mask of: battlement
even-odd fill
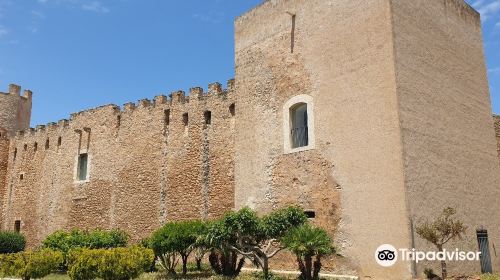
[[[31,90],[24,90],[23,94],[21,96],[21,87],[18,85],[14,84],[10,84],[9,87],[8,92],[0,92],[0,94],[18,96],[26,100],[31,100],[33,94]]]
[[[37,125],[33,128],[28,128],[24,130],[17,131],[16,136],[16,140],[21,140],[25,137],[30,137],[70,127],[72,123],[86,119],[95,118],[102,118],[106,116],[113,117],[124,115],[125,116],[141,110],[151,110],[157,108],[164,110],[180,106],[186,111],[191,111],[196,109],[190,109],[190,104],[194,105],[197,102],[216,103],[226,99],[235,89],[235,81],[232,79],[227,81],[226,88],[223,88],[221,83],[216,82],[209,84],[206,91],[200,87],[194,87],[189,89],[189,95],[186,95],[184,91],[180,90],[173,92],[167,96],[163,95],[157,95],[152,100],[148,99],[142,99],[136,102],[130,102],[126,103],[121,107],[115,104],[108,104],[70,114],[70,118],[61,120],[43,125]],[[20,87],[13,85],[11,91],[15,94],[20,91]]]

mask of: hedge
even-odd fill
[[[105,280],[126,280],[136,278],[144,272],[148,271],[154,258],[154,254],[152,250],[139,246],[124,248],[100,249],[77,249],[69,252],[68,261],[68,276],[73,280],[90,280],[98,278]]]
[[[0,232],[0,254],[5,254],[16,253],[24,250],[26,242],[24,236],[19,233],[15,232]]]
[[[0,277],[19,277],[24,280],[28,280],[32,278],[42,278],[51,273],[57,270],[60,265],[63,261],[63,256],[61,252],[49,249],[44,249],[36,251],[28,251],[11,254],[6,254],[0,255]]]
[[[112,230],[108,231],[104,230],[97,230],[89,231],[73,230],[71,231],[57,231],[49,235],[43,242],[44,247],[60,251],[66,254],[72,249],[83,248],[97,249],[108,248],[125,247],[127,244],[128,236],[124,231],[118,230]]]

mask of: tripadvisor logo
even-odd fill
[[[375,252],[375,259],[378,264],[384,267],[389,267],[394,265],[398,261],[398,256],[403,261],[414,261],[417,263],[423,261],[479,261],[480,259],[481,252],[468,251],[468,252],[457,249],[449,251],[445,249],[442,251],[419,251],[415,249],[411,249],[401,248],[398,250],[393,246],[389,244],[385,244],[378,247]]]
[[[398,257],[397,255],[397,251],[395,247],[389,244],[384,244],[380,246],[379,246],[375,252],[375,259],[379,265],[383,266],[384,267],[388,267],[393,266],[396,262]]]

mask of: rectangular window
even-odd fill
[[[205,125],[210,125],[211,123],[211,111],[205,111],[204,114]]]
[[[16,220],[14,226],[14,231],[18,233],[21,231],[21,222],[20,220]]]
[[[479,250],[481,253],[480,258],[481,272],[484,273],[492,273],[492,265],[489,247],[488,233],[487,230],[483,229],[478,229],[476,231],[479,248]]]
[[[292,146],[292,149],[302,147],[308,146],[308,119],[307,104],[303,103],[299,103],[294,106],[290,109],[290,113],[291,125],[292,126],[290,134]]]
[[[87,180],[88,166],[88,154],[86,153],[82,154],[80,154],[78,160],[78,179],[79,181],[83,181]]]

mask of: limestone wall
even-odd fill
[[[29,130],[16,136],[10,145],[7,185],[12,187],[12,191],[2,199],[4,218],[2,225],[3,229],[13,229],[15,220],[22,220],[22,232],[27,235],[29,246],[35,246],[48,234],[58,229],[83,228],[121,228],[131,234],[133,242],[147,236],[167,220],[197,218],[215,218],[233,207],[233,153],[234,117],[228,108],[234,103],[233,82],[228,83],[228,90],[223,90],[219,84],[212,84],[208,93],[203,93],[201,88],[193,88],[188,98],[183,92],[174,92],[171,99],[163,96],[124,105],[123,110],[113,104],[74,114],[70,119]],[[81,182],[76,181],[76,169],[78,153],[89,152],[89,181]],[[211,124],[205,125],[204,111],[211,111]],[[188,113],[189,119],[188,124],[184,126],[183,113]],[[16,148],[18,152],[15,161],[13,152]]]
[[[21,97],[20,93],[21,89],[19,86],[11,84],[9,87],[9,92],[7,93],[0,92],[0,130],[3,129],[8,136],[12,136],[19,130],[24,130],[30,126],[32,99],[32,93],[28,90],[25,91]]]
[[[403,148],[405,183],[410,217],[417,223],[423,219],[436,217],[446,206],[456,207],[459,216],[469,228],[463,241],[450,243],[447,249],[477,250],[476,229],[483,227],[488,230],[491,256],[495,271],[499,270],[500,260],[493,250],[500,245],[500,219],[496,213],[500,213],[500,172],[495,134],[492,124],[491,108],[479,14],[461,0],[391,0],[395,45],[397,89]],[[451,262],[449,270],[455,273],[480,271],[479,262]],[[425,250],[433,247],[416,236],[416,248]],[[418,264],[419,273],[426,267],[439,268],[423,262]]]
[[[326,228],[333,234],[344,258],[325,261],[325,271],[359,275],[373,279],[407,279],[411,277],[410,268],[401,263],[390,269],[384,269],[374,262],[374,250],[381,244],[387,243],[406,248],[410,243],[405,201],[402,155],[397,107],[393,54],[391,20],[389,0],[356,0],[336,1],[314,0],[270,0],[236,20],[236,84],[239,113],[236,128],[235,196],[237,208],[247,205],[264,212],[287,203],[296,203],[317,212],[314,222]],[[311,95],[314,105],[315,147],[302,152],[286,153],[284,149],[284,124],[283,105],[291,98],[302,94]]]
[[[2,133],[2,136],[0,136],[0,210],[3,206],[3,203],[6,191],[5,185],[8,166],[9,143],[9,142],[8,138],[0,131],[0,133]],[[0,213],[0,224],[2,223],[3,219],[3,213],[4,212]]]
[[[499,160],[500,160],[500,116],[496,115],[494,117],[495,130],[496,134],[497,144]]]

